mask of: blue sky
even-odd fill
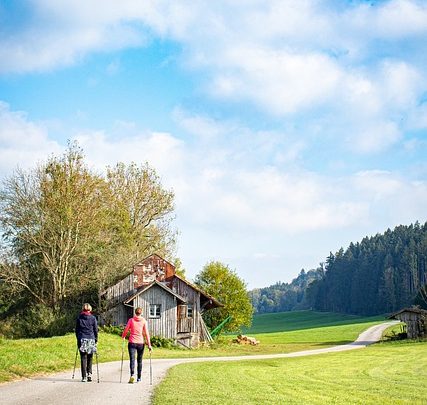
[[[201,1],[187,2],[111,0],[33,0],[24,2],[0,1],[0,177],[10,175],[17,164],[28,169],[51,154],[63,151],[69,138],[78,140],[92,168],[99,170],[118,161],[148,162],[160,173],[164,185],[176,191],[176,226],[180,232],[177,254],[192,279],[209,260],[220,260],[236,270],[251,289],[293,279],[301,269],[315,268],[330,252],[396,225],[427,221],[427,2],[414,0],[364,1],[257,1]]]

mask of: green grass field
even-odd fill
[[[244,404],[358,404],[363,405],[412,404],[427,404],[427,342],[409,343],[392,342],[373,345],[367,348],[348,352],[324,354],[306,357],[271,360],[199,363],[180,365],[171,369],[167,377],[155,391],[154,404],[195,404],[218,405],[239,403]]]
[[[216,356],[225,356],[251,354],[283,353],[335,345],[353,341],[359,333],[373,324],[383,321],[383,317],[367,318],[362,318],[343,315],[308,311],[300,311],[293,313],[288,313],[261,315],[254,318],[253,327],[244,332],[261,341],[260,345],[254,347],[231,344],[232,336],[225,336],[221,341],[212,347],[193,350],[180,350],[154,349],[152,358],[166,358]],[[61,337],[13,340],[0,339],[0,382],[33,375],[54,372],[73,368],[76,348],[73,334]],[[120,336],[101,333],[99,339],[99,362],[120,360],[122,343]],[[261,331],[266,331],[269,333],[256,333]]]
[[[427,405],[427,342],[385,341],[360,350],[288,359],[184,364],[171,369],[167,377],[155,391],[154,404],[233,404],[237,403],[252,404],[329,404],[392,405],[396,404]],[[363,330],[385,319],[349,317],[333,314],[305,311],[289,313],[266,314],[255,317],[253,327],[244,332],[260,339],[267,348],[278,347],[282,352],[300,350],[305,344],[311,347],[328,346],[351,341]],[[386,331],[390,335],[400,330],[400,324]]]

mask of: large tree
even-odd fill
[[[173,210],[173,193],[163,189],[154,170],[146,165],[139,167],[134,164],[127,166],[120,164],[114,169],[109,169],[106,176],[92,172],[85,163],[82,151],[76,144],[70,144],[63,156],[51,156],[47,162],[27,172],[19,169],[3,182],[0,192],[0,231],[2,235],[0,267],[0,281],[21,297],[27,295],[29,303],[34,302],[59,310],[64,302],[85,293],[89,289],[95,290],[112,280],[136,259],[156,251],[171,257],[174,249],[174,234],[169,227]]]
[[[225,306],[204,312],[203,317],[208,326],[212,329],[219,325],[226,317],[231,316],[232,320],[226,324],[223,331],[238,332],[242,326],[250,326],[252,321],[253,309],[244,281],[232,270],[226,265],[218,261],[212,261],[205,265],[202,271],[196,276],[195,283],[208,293],[220,301]]]

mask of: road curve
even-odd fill
[[[80,382],[79,374],[80,370],[76,370],[76,379],[71,379],[72,371],[58,373],[47,376],[36,377],[0,385],[0,405],[57,404],[69,405],[76,404],[82,405],[89,404],[115,405],[119,403],[135,403],[135,399],[138,398],[137,404],[149,404],[154,388],[165,376],[168,369],[174,365],[191,362],[214,361],[231,361],[296,357],[359,349],[376,342],[380,339],[384,330],[397,322],[393,321],[373,326],[362,333],[354,343],[325,348],[282,354],[221,357],[181,359],[160,359],[152,360],[152,386],[150,382],[150,373],[149,358],[144,359],[142,383],[132,384],[127,384],[128,374],[128,361],[123,366],[123,381],[120,385],[120,361],[99,364],[100,382],[84,383]]]

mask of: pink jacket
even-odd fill
[[[125,328],[122,334],[122,338],[125,338],[129,330],[130,330],[129,342],[131,343],[142,344],[146,343],[151,348],[150,336],[148,331],[147,322],[143,317],[134,315],[134,317],[129,319]]]

